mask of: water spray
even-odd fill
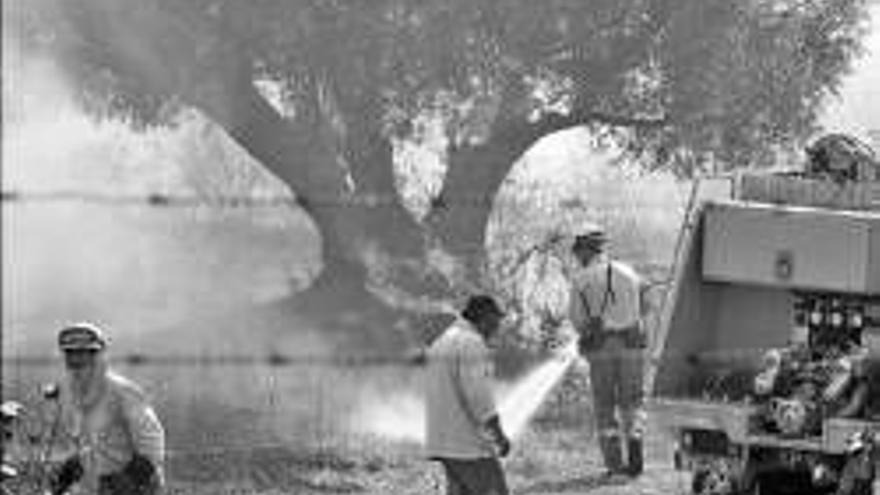
[[[534,369],[520,381],[511,387],[501,400],[499,407],[499,412],[504,430],[509,437],[515,438],[522,434],[528,424],[537,412],[552,390],[561,382],[569,368],[577,359],[576,343],[573,341],[559,350],[547,361]]]
[[[557,351],[545,362],[536,367],[516,383],[504,387],[498,391],[499,402],[498,411],[504,431],[511,439],[515,439],[522,434],[549,395],[562,380],[570,367],[578,358],[575,341],[573,341]],[[350,419],[349,427],[359,432],[398,442],[423,444],[425,440],[424,433],[425,418],[424,397],[414,391],[402,391],[395,393],[376,394],[374,390],[364,396],[368,396]]]

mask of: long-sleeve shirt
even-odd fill
[[[578,329],[586,325],[589,317],[602,317],[606,330],[611,331],[631,328],[641,322],[644,307],[643,297],[644,281],[631,266],[625,263],[600,256],[585,267],[578,270],[573,277],[569,302],[569,317],[574,327]]]
[[[165,443],[164,430],[153,407],[149,404],[142,390],[133,382],[119,375],[107,372],[105,388],[94,404],[84,409],[73,407],[67,413],[70,429],[75,441],[84,469],[84,475],[79,484],[79,493],[89,494],[98,493],[98,479],[102,476],[123,470],[136,452],[149,459],[158,471],[160,482],[164,479],[163,470]]]
[[[426,454],[432,458],[473,459],[495,456],[494,445],[484,429],[485,422],[497,413],[491,383],[493,371],[489,350],[482,337],[468,321],[458,319],[430,347],[427,352],[426,387]]]

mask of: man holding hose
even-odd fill
[[[426,352],[426,420],[427,436],[426,447],[428,458],[441,462],[446,474],[448,495],[509,495],[502,467],[498,458],[506,456],[510,448],[510,442],[501,427],[491,387],[493,370],[487,343],[498,331],[504,313],[492,297],[484,295],[471,296],[458,319],[440,335]]]

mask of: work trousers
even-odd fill
[[[458,459],[442,458],[438,459],[444,467],[447,483],[446,495],[509,495],[508,489],[500,462],[497,458],[488,457],[477,459]]]
[[[624,435],[628,437],[640,438],[644,432],[644,413],[643,409],[644,393],[645,349],[627,348],[624,339],[613,336],[605,339],[601,347],[586,356],[589,362],[591,383],[597,427],[601,436]]]
[[[100,481],[98,495],[159,495],[161,491],[160,487],[156,484],[141,485],[137,484],[130,480],[119,478],[105,478]]]

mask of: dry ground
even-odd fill
[[[413,445],[395,444],[379,439],[349,438],[328,439],[323,447],[298,448],[272,447],[204,454],[195,452],[173,458],[170,465],[171,493],[181,495],[236,494],[258,495],[351,493],[356,494],[393,494],[397,495],[442,494],[443,475],[438,465],[423,460]],[[628,484],[603,485],[598,478],[600,467],[596,447],[588,428],[539,426],[519,439],[512,454],[504,463],[512,493],[538,495],[589,494],[606,495],[652,495],[685,493],[686,477],[670,469],[671,461],[660,437],[655,435],[649,450],[649,466],[644,476]]]

